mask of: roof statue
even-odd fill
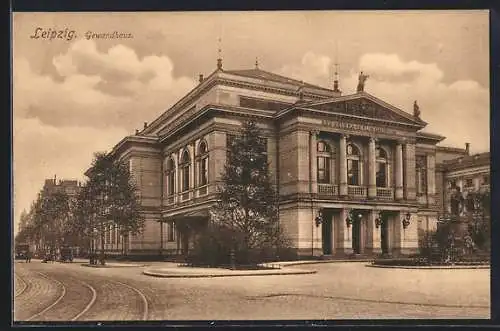
[[[358,79],[359,79],[357,87],[357,92],[361,92],[364,91],[364,88],[366,80],[369,78],[369,75],[366,75],[361,72]]]
[[[420,118],[420,113],[421,115],[420,109],[418,105],[416,100],[415,99],[413,106],[414,117],[419,118]]]

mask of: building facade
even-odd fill
[[[206,78],[201,75],[197,86],[159,117],[132,136],[125,137],[113,149],[111,154],[127,162],[138,188],[146,220],[144,232],[124,242],[116,230],[105,241],[107,251],[121,253],[125,245],[132,254],[186,254],[192,245],[194,234],[202,230],[209,217],[209,208],[214,203],[216,187],[226,160],[226,147],[231,137],[237,133],[243,121],[252,120],[258,124],[266,142],[270,174],[280,196],[279,214],[280,224],[291,241],[298,256],[331,256],[387,254],[397,255],[415,253],[418,249],[419,230],[435,228],[447,197],[440,192],[452,174],[444,173],[439,163],[467,155],[466,149],[448,149],[435,146],[446,137],[422,131],[426,124],[420,117],[420,112],[416,101],[410,114],[364,92],[362,75],[356,94],[342,95],[337,81],[328,89],[267,72],[256,67],[248,70],[225,70],[219,58],[216,70]]]

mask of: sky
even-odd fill
[[[364,91],[411,113],[414,99],[418,101],[422,119],[430,124],[423,130],[447,136],[442,146],[464,147],[465,142],[471,142],[471,153],[489,151],[489,27],[487,11],[328,11],[125,13],[14,13],[12,22],[13,100],[13,174],[14,232],[23,209],[28,210],[46,178],[52,178],[84,180],[83,172],[89,167],[94,151],[108,151],[125,136],[153,120],[196,85],[199,74],[207,75],[214,71],[220,47],[225,69],[251,69],[258,58],[259,68],[322,86],[332,87],[334,64],[338,64],[340,87],[344,95],[354,94],[360,70],[369,75]],[[122,38],[96,39],[90,35],[115,32]],[[62,32],[51,39],[49,30]]]

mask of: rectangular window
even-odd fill
[[[189,165],[182,167],[182,173],[183,183],[182,187],[183,191],[184,192],[189,190],[189,173],[190,167]]]
[[[427,192],[427,175],[426,160],[426,156],[417,156],[416,159],[416,174],[417,194],[420,195],[425,195]]]
[[[318,182],[321,183],[330,183],[330,163],[328,158],[324,157],[318,157],[317,161],[318,177]]]
[[[465,183],[465,187],[472,187],[473,185],[473,179],[469,178],[470,179],[466,179]]]
[[[175,192],[175,173],[174,171],[170,171],[167,177],[167,182],[168,190],[167,188],[168,195],[173,195]]]
[[[376,186],[379,187],[385,187],[387,186],[386,179],[386,165],[385,163],[377,162],[376,179]]]
[[[481,181],[481,185],[489,185],[490,183],[490,177],[486,175],[482,177]]]
[[[199,180],[200,186],[203,186],[208,184],[208,158],[206,157],[200,160],[200,176]]]
[[[347,160],[348,162],[348,168],[347,173],[348,181],[348,185],[357,186],[359,186],[359,161],[357,160]]]
[[[175,241],[175,223],[171,222],[173,223],[167,223],[167,240],[168,242],[172,242]]]

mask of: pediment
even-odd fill
[[[333,99],[329,101],[308,105],[308,108],[331,112],[339,114],[343,114],[360,117],[368,119],[379,120],[423,127],[426,123],[419,119],[399,109],[373,97],[369,96],[358,96],[360,97],[343,98]]]

